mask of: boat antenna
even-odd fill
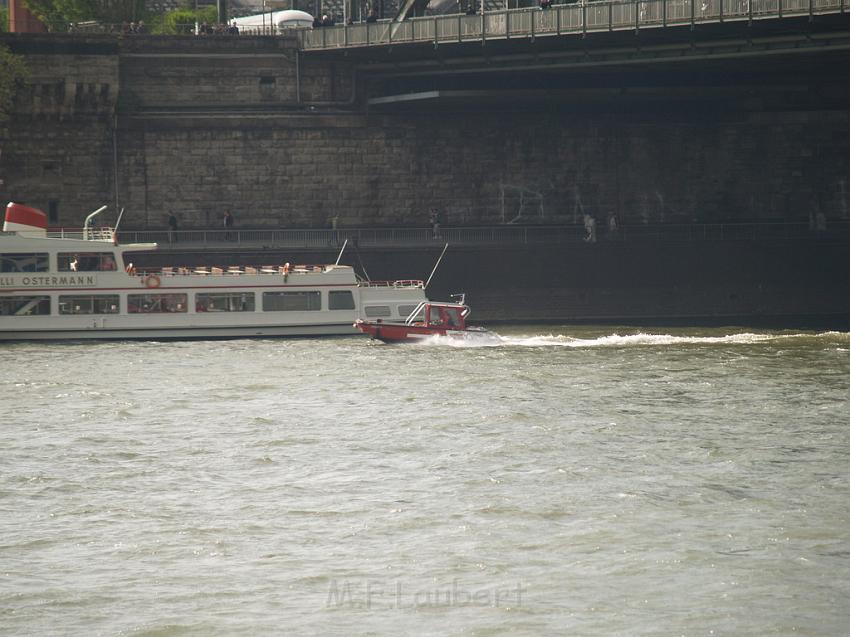
[[[335,263],[335,265],[339,265],[343,253],[346,247],[348,242],[348,238],[346,238],[343,244]]]
[[[428,286],[441,262],[449,244],[446,243],[439,258],[438,259],[432,271],[425,284],[423,289],[427,289]]]
[[[115,225],[112,232],[112,239],[113,245],[118,246],[118,237],[117,232],[120,225],[121,220],[123,216],[125,208],[123,206],[120,211]]]
[[[358,260],[358,261],[366,277],[367,281],[371,282],[371,279],[366,269],[360,254],[356,241],[353,243]]]

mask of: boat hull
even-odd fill
[[[11,333],[0,332],[0,341],[66,341],[89,340],[196,340],[260,338],[310,337],[325,336],[351,336],[359,334],[349,323],[334,324],[230,326],[204,327],[197,326],[180,328],[171,327],[151,328],[119,328],[93,327],[85,329],[59,329],[53,328],[42,330],[17,330]]]
[[[421,342],[435,338],[455,342],[475,342],[479,343],[492,342],[498,342],[499,338],[487,330],[477,327],[470,327],[462,329],[451,329],[432,326],[399,324],[383,322],[379,323],[370,321],[358,320],[354,325],[359,331],[385,343],[412,343]]]

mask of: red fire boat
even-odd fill
[[[467,325],[466,320],[470,313],[470,308],[464,304],[462,294],[459,302],[444,302],[422,301],[404,322],[383,321],[379,318],[374,321],[359,319],[354,323],[354,327],[373,338],[386,343],[415,342],[435,337],[443,337],[454,340],[467,341],[489,341],[498,342],[498,337],[484,328]]]

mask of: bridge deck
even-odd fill
[[[586,242],[586,230],[582,225],[528,226],[510,225],[474,227],[443,227],[435,239],[431,228],[357,228],[282,230],[266,229],[198,230],[181,230],[170,233],[166,230],[119,230],[120,243],[158,243],[160,249],[197,250],[212,248],[304,248],[317,249],[341,246],[345,240],[361,248],[422,247],[441,245],[446,242],[456,246],[495,246],[555,244],[569,245]],[[617,241],[630,243],[653,242],[677,243],[738,242],[742,241],[775,244],[782,243],[801,243],[813,240],[847,243],[850,239],[850,221],[834,221],[820,231],[810,228],[806,222],[686,224],[655,224],[621,225],[613,234],[601,220],[596,239],[601,242]]]
[[[307,50],[321,50],[421,43],[445,44],[450,43],[482,43],[489,40],[521,39],[631,30],[689,27],[699,24],[713,24],[846,13],[850,7],[850,0],[611,0],[555,5],[548,9],[528,8],[481,13],[476,15],[448,15],[410,19],[402,22],[385,21],[304,30],[299,35],[302,47]]]

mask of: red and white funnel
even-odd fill
[[[40,210],[16,203],[11,202],[6,206],[5,221],[3,227],[3,232],[25,232],[29,234],[37,234],[41,236],[46,236],[47,220],[47,215]]]

